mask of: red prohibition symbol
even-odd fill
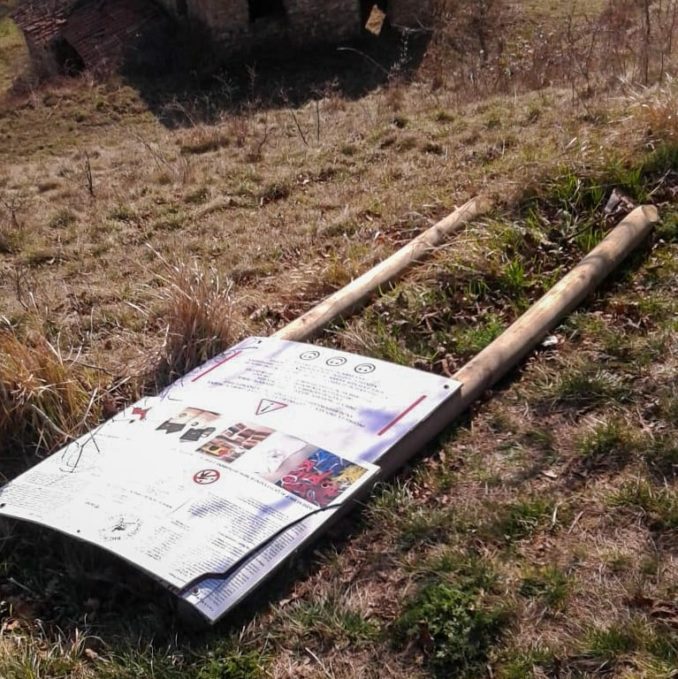
[[[219,480],[220,476],[220,471],[213,469],[206,469],[195,473],[193,477],[193,481],[197,484],[202,485],[207,485],[212,484]]]

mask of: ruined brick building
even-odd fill
[[[226,55],[268,46],[305,46],[321,43],[335,43],[359,37],[372,8],[377,5],[384,11],[391,24],[397,27],[417,27],[429,22],[430,0],[23,0],[14,13],[14,19],[22,30],[34,60],[50,56],[64,70],[76,70],[117,62],[133,43],[143,44],[144,35],[160,22],[169,21],[203,30]]]

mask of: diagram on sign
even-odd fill
[[[282,402],[266,399],[262,399],[259,404],[256,411],[256,415],[262,415],[284,409],[289,405]]]
[[[117,541],[134,536],[139,530],[141,526],[141,521],[138,516],[122,515],[110,516],[106,526],[100,530],[101,537],[106,541]]]

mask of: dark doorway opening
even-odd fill
[[[62,74],[72,76],[77,75],[85,69],[85,63],[81,56],[78,52],[68,41],[63,38],[59,38],[53,42],[52,47],[53,54],[55,59],[58,71]]]
[[[260,19],[269,17],[280,18],[285,16],[286,12],[283,0],[248,0],[250,21],[253,22]]]

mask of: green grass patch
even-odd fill
[[[674,479],[678,474],[678,442],[675,437],[675,434],[659,435],[650,441],[646,446],[643,452],[643,457],[648,466],[651,470],[662,478],[669,479]],[[678,418],[673,421],[678,422]]]
[[[397,532],[397,539],[399,547],[404,550],[408,550],[417,545],[443,542],[452,537],[457,527],[455,517],[452,511],[442,508],[418,508],[414,507],[399,518],[394,527]]]
[[[450,679],[466,677],[475,677],[484,672],[485,665],[508,622],[509,616],[507,609],[484,601],[479,592],[472,587],[465,590],[447,582],[434,582],[424,586],[406,606],[404,611],[394,625],[395,643],[401,647],[418,643],[422,648],[428,665],[435,676]]]
[[[497,505],[492,512],[492,518],[483,526],[479,527],[479,533],[484,534],[489,538],[498,539],[507,543],[511,543],[525,538],[550,524],[554,511],[555,506],[552,500],[541,497],[534,497],[516,501],[507,505]]]
[[[661,672],[660,666],[675,668],[675,664],[678,660],[678,640],[672,630],[651,623],[640,617],[635,617],[627,621],[616,623],[604,628],[593,628],[585,634],[582,645],[582,651],[584,655],[608,666],[613,667],[634,657],[645,660],[645,664],[653,665]],[[648,676],[672,676],[660,673]]]
[[[571,588],[571,578],[562,570],[555,566],[548,566],[543,568],[531,570],[522,580],[519,587],[519,594],[524,597],[532,599],[537,599],[543,602],[549,607],[556,610],[561,610],[564,606]]]
[[[484,318],[479,319],[477,323],[471,326],[461,327],[452,331],[452,338],[456,352],[462,356],[468,356],[475,355],[487,346],[504,331],[505,325],[499,316],[491,313]]]
[[[580,437],[576,445],[579,461],[582,466],[589,470],[602,469],[621,469],[631,461],[634,451],[637,451],[642,444],[641,439],[637,432],[618,420],[599,423],[591,430]]]
[[[588,407],[629,403],[633,396],[633,392],[620,375],[601,368],[599,364],[594,362],[578,362],[572,365],[562,367],[554,378],[546,388],[546,395],[555,402],[573,407]]]
[[[678,529],[678,491],[670,486],[662,487],[657,487],[645,480],[640,479],[624,485],[609,497],[610,505],[614,507],[625,507],[639,513],[647,525],[652,529],[660,531],[673,531]]]
[[[500,660],[499,665],[493,674],[499,679],[526,679],[546,675],[544,668],[551,669],[554,661],[554,653],[547,649],[535,648],[537,649],[525,650],[515,649]]]
[[[324,598],[312,600],[304,600],[292,606],[290,610],[285,613],[286,629],[290,632],[294,632],[300,640],[307,640],[310,635],[326,648],[330,648],[338,644],[347,643],[357,646],[372,643],[380,636],[381,628],[378,622],[367,617],[362,613],[349,607],[340,596],[330,596]]]
[[[4,91],[11,85],[13,78],[19,71],[18,67],[26,53],[26,47],[22,34],[10,17],[0,13],[0,92]]]

